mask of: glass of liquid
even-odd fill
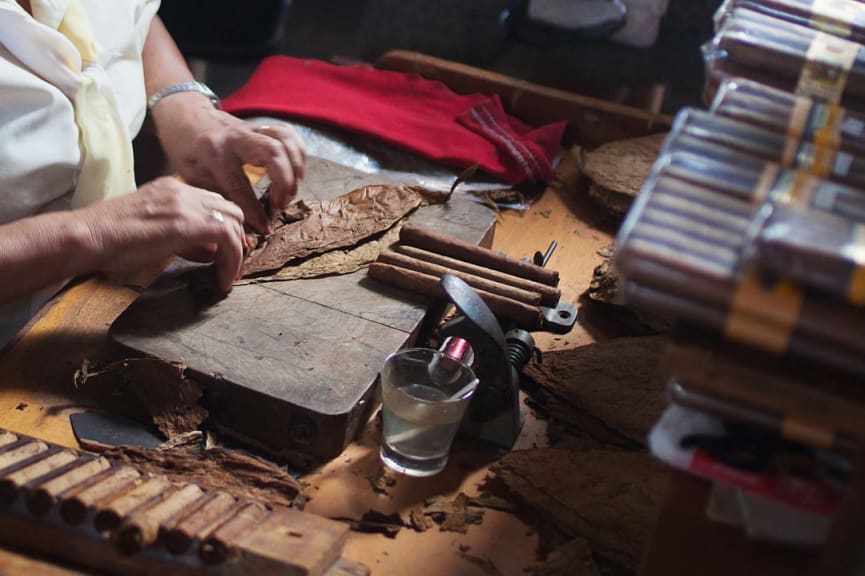
[[[471,368],[439,351],[425,348],[410,348],[391,354],[386,360],[380,374],[382,390],[383,438],[380,455],[385,465],[406,475],[420,477],[433,475],[444,469],[452,441],[458,429],[478,382]]]

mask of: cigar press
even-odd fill
[[[440,283],[445,293],[460,313],[457,317],[444,323],[438,330],[443,338],[458,337],[467,341],[473,349],[474,359],[473,368],[479,382],[461,428],[462,433],[508,449],[512,447],[520,433],[525,418],[520,409],[519,388],[519,374],[530,358],[535,346],[531,333],[521,329],[515,329],[504,333],[498,321],[482,298],[463,280],[449,274],[442,276]]]

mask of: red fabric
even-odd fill
[[[375,137],[452,167],[463,169],[476,164],[492,175],[510,184],[526,181],[550,181],[553,176],[551,161],[558,148],[565,126],[562,122],[533,129],[505,113],[498,98],[479,94],[457,95],[442,83],[428,80],[416,75],[380,70],[365,66],[339,66],[320,61],[274,56],[264,60],[249,80],[240,90],[223,100],[223,110],[242,117],[259,114],[309,119],[327,123]]]

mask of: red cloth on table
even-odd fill
[[[489,97],[481,94],[457,95],[440,82],[428,80],[417,75],[381,70],[366,66],[339,66],[320,61],[274,56],[264,60],[244,87],[221,102],[223,109],[235,115],[246,116],[258,114],[309,119],[334,125],[377,138],[449,166],[462,169],[476,164],[492,175],[510,184],[526,181],[549,181],[553,178],[552,160],[558,148],[565,126],[564,121],[533,129],[504,112],[498,96]]]

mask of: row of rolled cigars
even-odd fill
[[[512,321],[522,328],[530,331],[542,329],[544,321],[544,308],[554,307],[560,302],[559,275],[556,271],[445,235],[423,228],[407,225],[400,230],[399,243],[382,253],[370,266],[368,272],[371,277],[413,292],[434,298],[447,298],[439,280],[446,274],[457,276],[474,289],[494,314]]]
[[[163,476],[144,473],[132,466],[91,454],[55,445],[0,429],[0,541],[98,570],[102,573],[191,575],[196,574],[366,574],[368,569],[340,557],[348,530],[345,525],[289,508],[239,498],[226,491],[204,489],[193,483],[178,483]]]
[[[727,0],[716,13],[716,35],[705,49],[710,110],[683,110],[677,118],[646,181],[616,239],[616,265],[627,305],[671,317],[676,323],[666,357],[670,405],[648,439],[653,453],[672,466],[709,479],[714,486],[706,513],[712,520],[738,526],[752,537],[807,547],[825,544],[850,486],[853,459],[865,435],[861,417],[865,402],[865,342],[865,137],[865,47],[855,42],[865,42],[865,3],[851,0]]]

